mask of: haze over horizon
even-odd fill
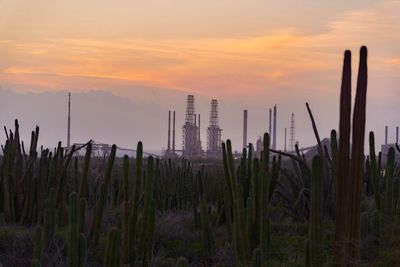
[[[367,131],[375,130],[378,144],[383,142],[384,125],[391,127],[389,141],[393,140],[393,128],[399,125],[398,85],[400,81],[400,47],[395,44],[400,42],[400,1],[354,1],[344,3],[325,0],[311,3],[288,1],[234,1],[212,1],[190,2],[154,0],[144,2],[126,1],[78,1],[56,2],[45,0],[30,2],[18,0],[14,1],[0,1],[0,92],[0,123],[11,128],[14,118],[19,118],[26,137],[35,125],[41,126],[41,143],[55,145],[58,140],[65,141],[67,90],[73,93],[72,142],[81,142],[91,138],[132,148],[141,139],[150,150],[166,147],[167,110],[177,110],[177,147],[179,148],[187,93],[195,94],[197,111],[202,115],[202,142],[205,149],[210,100],[215,97],[220,102],[220,123],[223,139],[231,138],[236,149],[241,148],[242,110],[249,109],[249,141],[253,142],[267,129],[268,109],[277,103],[278,110],[278,146],[282,149],[284,128],[290,126],[290,113],[294,111],[296,118],[296,139],[305,147],[316,143],[305,108],[305,102],[309,101],[322,137],[328,137],[331,129],[338,126],[339,90],[344,49],[351,49],[353,53],[353,70],[357,68],[359,46],[367,45],[369,52],[368,62],[369,74],[367,106]],[[353,71],[353,89],[357,71]]]

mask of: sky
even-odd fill
[[[0,85],[3,90],[11,90],[20,96],[32,93],[39,97],[50,93],[66,95],[67,90],[78,96],[103,91],[120,100],[106,106],[108,110],[119,110],[119,101],[129,101],[133,104],[141,103],[142,110],[131,111],[154,117],[165,118],[167,110],[176,109],[181,119],[178,123],[182,124],[186,94],[195,94],[198,111],[205,119],[203,126],[207,124],[210,99],[217,98],[220,104],[220,120],[224,139],[231,138],[238,148],[241,144],[241,115],[243,109],[249,109],[249,137],[252,142],[267,128],[268,108],[278,104],[278,132],[281,137],[290,123],[290,114],[294,111],[296,120],[296,139],[306,147],[315,143],[305,108],[305,102],[310,102],[322,136],[328,136],[330,130],[338,125],[338,103],[343,52],[349,48],[353,53],[353,79],[355,83],[360,45],[367,45],[369,52],[369,73],[367,129],[376,131],[378,140],[382,140],[384,126],[388,124],[391,129],[399,125],[398,87],[400,80],[400,1],[332,1],[328,0],[314,1],[218,0],[189,1],[173,0],[125,1],[121,0],[53,1],[0,0]],[[139,140],[147,141],[152,149],[165,146],[164,129],[161,119],[157,119],[151,129],[159,133],[161,137],[136,136],[120,145],[131,146]],[[1,104],[1,124],[9,125],[16,115],[23,119],[29,111],[18,112]],[[97,129],[90,133],[98,139],[111,141],[112,129]],[[42,142],[52,142],[57,139],[65,139],[65,129],[57,129]],[[72,139],[80,143],[88,135],[76,128]],[[79,111],[73,119],[83,123],[81,114],[86,111],[84,106],[74,107]],[[50,121],[44,114],[29,124],[45,124]],[[157,105],[159,113],[148,113],[151,105]],[[284,141],[280,138],[277,143],[282,147]],[[8,100],[4,96],[0,102]]]

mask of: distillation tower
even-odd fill
[[[218,102],[215,98],[211,100],[211,105],[209,122],[209,126],[207,129],[207,155],[210,157],[219,157],[221,152],[221,135],[222,129],[220,129],[219,125],[218,106]]]

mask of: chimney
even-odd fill
[[[170,130],[171,122],[171,111],[169,111],[168,116],[168,138],[167,147],[167,151],[170,152],[170,132],[171,128]]]
[[[69,148],[71,145],[71,119],[70,114],[71,104],[70,106],[71,102],[71,93],[69,93],[68,98],[69,96],[68,101],[68,121],[67,138],[67,147]]]
[[[247,146],[247,127],[248,111],[246,110],[244,110],[243,117],[243,148],[246,148]]]
[[[385,145],[389,144],[388,143],[388,126],[385,126]]]
[[[272,111],[273,110],[269,109],[269,130],[268,134],[269,134],[271,140],[272,134]]]
[[[287,142],[286,144],[287,138],[287,128],[285,128],[285,138],[284,147],[284,151],[286,151],[286,146]]]
[[[175,153],[175,111],[173,111],[173,128],[172,143],[172,151],[174,155]]]
[[[273,116],[273,146],[272,144],[273,149],[276,149],[276,136],[277,128],[276,130],[277,120],[277,109],[276,105],[274,105]]]
[[[198,140],[200,144],[200,114],[198,114]]]

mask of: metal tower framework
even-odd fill
[[[295,149],[295,127],[294,114],[292,111],[291,118],[290,135],[290,145],[289,149],[290,151],[294,151]]]
[[[196,117],[195,110],[194,95],[187,95],[186,113],[185,118],[185,123],[182,128],[183,132],[182,141],[183,152],[183,156],[190,157],[201,156],[202,151],[200,137],[199,128],[196,124]],[[200,115],[199,117],[199,125],[200,123]]]
[[[218,102],[216,99],[212,99],[211,104],[209,123],[209,127],[207,129],[207,153],[211,156],[219,156],[219,155],[221,151],[221,133],[222,129],[219,128],[218,104]]]

